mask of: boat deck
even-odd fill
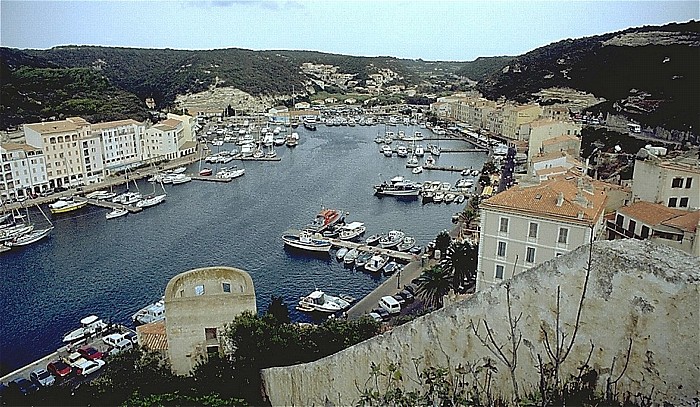
[[[105,200],[100,200],[84,198],[84,197],[75,196],[73,200],[80,202],[87,201],[91,205],[109,209],[125,209],[132,213],[137,213],[143,210],[143,208],[130,205],[126,205]]]

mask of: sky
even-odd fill
[[[45,49],[60,45],[93,45],[153,48],[195,49],[241,48],[259,50],[309,50],[359,56],[392,56],[411,59],[469,61],[481,56],[518,55],[559,40],[601,34],[644,25],[656,25],[700,19],[700,1],[583,1],[427,0],[201,0],[119,1],[107,0],[73,1],[0,0],[0,45],[5,47]]]

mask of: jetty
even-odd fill
[[[464,171],[467,167],[444,166],[434,165],[430,165],[426,164],[422,166],[424,170],[430,170],[449,171],[460,172]]]
[[[230,182],[234,179],[232,178],[211,176],[210,176],[189,175],[192,179],[193,180],[199,181],[218,182]]]
[[[385,254],[395,259],[405,262],[409,262],[419,260],[420,256],[414,254],[388,249],[382,248],[378,246],[372,246],[365,243],[360,243],[344,240],[333,238],[330,239],[324,238],[330,241],[335,248],[344,247],[350,249],[356,249],[359,251],[371,251],[376,254]]]
[[[461,153],[478,152],[489,153],[489,150],[485,148],[462,148],[464,149],[456,148],[443,148],[439,151],[442,153]]]
[[[281,157],[262,157],[258,158],[254,157],[244,157],[239,155],[234,157],[235,160],[246,161],[281,161]]]
[[[86,202],[91,205],[95,206],[114,210],[115,209],[125,209],[131,213],[137,213],[143,210],[143,208],[131,205],[127,205],[119,203],[115,203],[107,200],[102,200],[90,199],[83,197],[78,196],[74,196],[73,199],[78,202]]]

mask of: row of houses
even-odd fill
[[[0,196],[3,200],[20,199],[62,187],[69,188],[101,182],[109,175],[149,163],[174,159],[194,152],[196,148],[195,128],[196,122],[192,117],[169,114],[167,119],[152,126],[130,119],[93,124],[80,117],[71,117],[64,120],[27,124],[23,125],[25,143],[6,143],[0,145]]]
[[[594,240],[626,238],[647,239],[679,249],[695,256],[700,256],[700,158],[697,151],[678,154],[674,157],[659,157],[651,153],[635,162],[633,181],[630,187],[617,185],[594,180],[573,168],[545,178],[536,177],[483,201],[480,206],[480,227],[477,289],[497,284],[523,271],[573,250]]]

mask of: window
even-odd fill
[[[636,229],[636,221],[632,220],[630,220],[628,226],[628,231],[634,233]]]
[[[673,178],[672,181],[672,188],[681,188],[683,185],[683,178]]]
[[[568,228],[559,228],[557,243],[563,244],[567,244],[568,242]]]
[[[648,226],[644,225],[643,225],[641,229],[641,237],[644,239],[649,237],[649,232],[650,230]]]
[[[205,336],[206,340],[213,340],[217,339],[217,328],[213,327],[215,328],[205,328]]]
[[[528,247],[526,250],[526,262],[529,263],[534,263],[535,261],[535,248],[532,247]]]
[[[620,214],[617,214],[616,217],[615,224],[618,226],[622,227],[624,222],[624,216]]]
[[[538,235],[538,224],[533,222],[530,222],[529,225],[528,237],[531,238],[536,239]]]
[[[689,198],[687,197],[681,197],[679,203],[678,207],[684,207],[682,208],[688,207],[688,202]]]
[[[504,257],[506,254],[506,242],[498,242],[497,252],[497,256],[502,257]]]
[[[203,295],[204,293],[204,285],[198,285],[196,286],[195,287],[195,295],[198,296]]]
[[[222,286],[223,292],[228,293],[232,292],[231,291],[231,284],[229,283],[222,283]]]
[[[502,265],[496,265],[495,272],[495,278],[501,280],[503,279],[504,271],[504,266]]]
[[[685,188],[687,189],[691,188],[692,182],[692,178],[688,177],[689,178],[686,178]]]
[[[500,218],[500,221],[499,232],[506,233],[508,233],[508,227],[509,219],[507,218]]]
[[[672,207],[672,208],[677,206],[678,197],[670,197],[668,203],[668,207]]]

